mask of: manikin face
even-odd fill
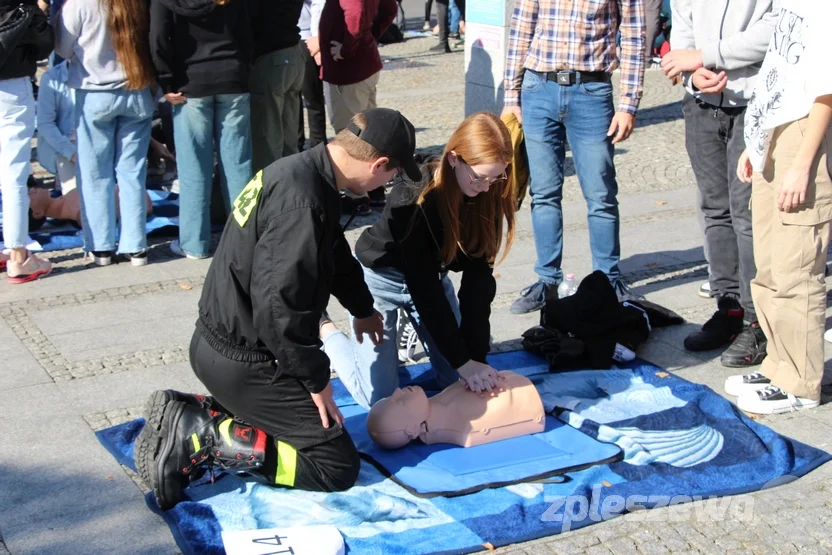
[[[417,386],[412,386],[402,389],[396,389],[391,396],[377,402],[371,409],[367,419],[367,428],[372,439],[378,444],[389,449],[393,449],[401,447],[419,436],[422,431],[422,424],[427,420],[430,413],[430,404],[423,390]]]
[[[505,184],[507,177],[506,170],[508,165],[497,162],[473,165],[469,165],[452,150],[448,155],[448,159],[455,172],[457,181],[463,194],[467,197],[472,198],[487,191],[492,187],[501,187]]]

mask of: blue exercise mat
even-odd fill
[[[395,555],[431,553],[469,553],[482,550],[485,543],[498,547],[586,526],[634,510],[756,491],[801,477],[831,459],[830,454],[780,435],[746,417],[735,406],[703,385],[688,382],[640,360],[609,371],[583,371],[550,375],[545,362],[526,353],[506,353],[489,356],[489,362],[498,369],[512,369],[531,378],[540,392],[545,408],[569,426],[601,442],[612,442],[623,451],[623,460],[568,473],[568,480],[550,479],[486,489],[465,496],[421,498],[414,495],[365,460],[355,486],[346,492],[324,493],[281,489],[225,474],[211,484],[207,476],[184,490],[184,501],[163,515],[183,553],[223,554],[221,531],[323,524],[335,525],[343,536],[349,553]],[[137,420],[96,433],[100,441],[121,463],[133,468],[131,448],[144,422]],[[334,387],[346,418],[362,414],[362,410],[347,397],[336,380]],[[403,375],[429,385],[432,379],[425,364],[409,368]],[[451,462],[442,471],[460,471],[459,464]],[[151,494],[147,497],[149,508],[159,511]]]
[[[414,442],[400,449],[390,450],[379,447],[371,439],[366,428],[366,412],[362,411],[346,419],[346,426],[360,453],[384,474],[418,497],[453,496],[470,494],[484,489],[543,479],[566,474],[597,464],[605,464],[620,459],[621,451],[615,444],[599,442],[550,416],[546,418],[546,429],[540,433],[467,448],[447,444],[425,445],[420,442]]]

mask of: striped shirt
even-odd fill
[[[545,72],[563,70],[611,72],[621,66],[621,84],[618,111],[635,114],[642,95],[644,71],[644,46],[645,22],[643,0],[516,0],[511,24],[504,85],[506,106],[519,106],[524,69]],[[619,29],[621,34],[621,60],[616,51],[616,40]]]

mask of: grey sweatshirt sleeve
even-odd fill
[[[55,19],[54,28],[55,26],[55,52],[60,56],[68,60],[74,57],[74,48],[82,31],[82,15],[78,6],[65,6],[60,11]]]
[[[692,0],[673,0],[671,3],[673,24],[671,36],[671,50],[696,49],[693,28],[693,19]]]
[[[709,68],[732,70],[749,66],[761,62],[764,58],[767,50],[780,12],[781,0],[773,0],[771,10],[760,19],[743,31],[732,35],[722,40],[707,43],[702,45],[703,66]],[[673,32],[675,36],[676,30],[675,10]]]

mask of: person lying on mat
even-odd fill
[[[530,379],[510,371],[499,371],[504,391],[495,396],[478,396],[468,389],[463,381],[458,381],[429,399],[421,387],[413,386],[395,390],[390,397],[382,399],[371,408],[367,420],[368,433],[375,443],[389,449],[399,448],[418,438],[426,445],[445,443],[466,447],[481,445],[511,438],[543,432],[545,428],[545,412],[541,398]]]
[[[82,229],[81,202],[79,192],[76,187],[58,197],[52,197],[49,189],[30,186],[28,191],[30,206],[30,232],[36,230],[32,228],[32,222],[39,222],[35,227],[39,228],[46,218],[67,221],[79,229]],[[146,192],[146,208],[148,218],[152,215],[153,208],[150,196]],[[116,185],[115,199],[116,203],[116,214],[118,219],[120,214],[119,201],[119,191]]]
[[[190,362],[196,375],[214,397],[203,398],[171,391],[156,391],[147,405],[146,424],[133,449],[140,476],[152,489],[162,510],[176,505],[191,474],[205,465],[250,472],[271,484],[315,491],[340,491],[354,486],[360,467],[358,452],[345,428],[330,385],[330,361],[320,348],[318,325],[332,293],[354,317],[354,332],[368,343],[382,340],[382,318],[373,308],[373,300],[340,226],[340,190],[348,189],[359,196],[386,183],[403,168],[412,179],[421,177],[414,158],[415,132],[413,125],[397,111],[377,107],[356,115],[329,145],[323,143],[305,152],[280,159],[256,175],[235,200],[233,209],[207,274],[199,306],[199,317],[190,347]]]
[[[500,387],[498,373],[485,362],[490,348],[490,312],[496,289],[493,267],[505,235],[504,259],[515,235],[514,213],[516,204],[510,175],[513,150],[509,131],[499,118],[489,113],[481,112],[466,118],[452,135],[438,163],[428,167],[429,175],[418,185],[399,183],[392,188],[382,218],[360,236],[354,252],[363,267],[364,276],[384,321],[384,341],[377,345],[355,338],[352,342],[329,321],[322,321],[321,337],[334,369],[358,404],[367,407],[392,394],[399,385],[396,334],[399,308],[408,314],[430,358],[441,389],[462,378],[470,389],[481,394],[494,394]],[[461,286],[457,296],[448,275],[449,271],[462,272]]]

